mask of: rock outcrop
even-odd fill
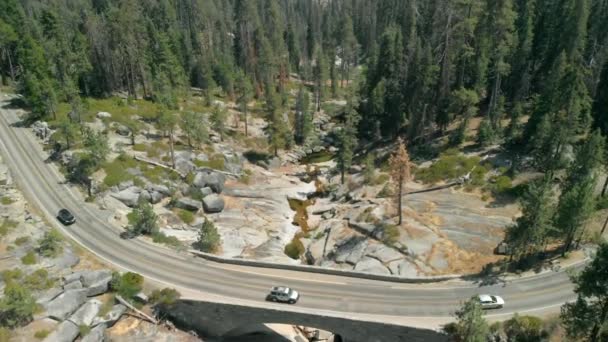
[[[206,171],[201,171],[196,174],[193,181],[193,185],[194,185],[200,188],[208,187],[212,189],[216,193],[220,193],[224,190],[225,177],[222,173],[215,172],[208,170],[204,170]]]
[[[182,197],[177,200],[175,204],[176,207],[182,209],[195,212],[201,209],[202,205],[201,202],[188,197]]]
[[[203,206],[206,213],[216,213],[221,212],[224,208],[225,204],[224,199],[220,196],[216,194],[212,194],[203,198]]]

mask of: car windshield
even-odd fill
[[[497,300],[495,296],[491,296],[492,302],[497,302]]]

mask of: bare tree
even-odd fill
[[[399,218],[398,224],[402,225],[402,200],[404,184],[411,179],[411,164],[408,152],[407,152],[405,144],[400,137],[398,140],[398,145],[396,151],[391,156],[389,160],[390,170],[390,175],[392,180],[396,186],[398,191],[396,192]]]

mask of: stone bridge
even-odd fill
[[[290,311],[284,311],[274,307],[268,308],[253,307],[233,304],[185,300],[181,300],[167,307],[161,308],[163,314],[181,328],[195,331],[202,337],[222,340],[239,335],[246,331],[251,332],[253,327],[261,327],[266,323],[284,324],[311,327],[335,333],[334,342],[354,342],[447,342],[446,336],[435,331],[384,323],[363,321],[321,313],[306,313],[302,310],[292,311],[289,306],[285,308]]]

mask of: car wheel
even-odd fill
[[[289,302],[287,303],[291,304],[295,304],[296,301],[294,300],[289,300]]]

